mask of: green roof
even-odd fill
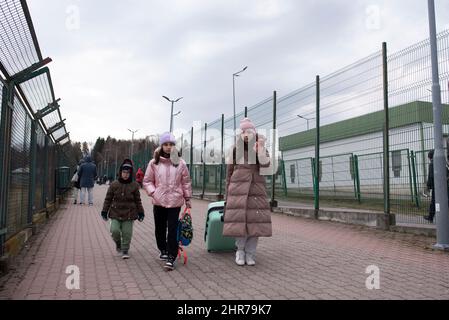
[[[320,129],[320,142],[324,143],[353,137],[378,132],[383,130],[384,114],[383,109],[376,112],[323,126]],[[432,103],[419,101],[410,103],[389,109],[390,129],[402,127],[417,123],[433,123],[433,110]],[[315,144],[316,134],[316,129],[298,133],[280,138],[280,151],[286,151],[310,146]],[[449,124],[449,105],[443,105],[443,124]]]

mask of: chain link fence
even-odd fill
[[[57,196],[66,192],[70,187],[70,181],[76,165],[76,159],[69,151],[71,145],[70,138],[60,111],[58,101],[55,97],[49,69],[46,65],[52,60],[48,58],[44,59],[41,53],[26,1],[10,0],[0,0],[0,95],[2,100],[0,110],[0,256],[9,255],[5,248],[8,240],[33,224],[33,215],[49,209],[57,200]]]
[[[281,204],[306,203],[319,209],[321,205],[332,205],[378,211],[395,215],[397,223],[425,224],[423,216],[427,214],[430,200],[426,186],[429,161],[426,154],[433,148],[433,118],[431,98],[432,79],[429,40],[424,40],[396,53],[388,54],[386,44],[377,52],[325,77],[317,77],[316,81],[283,97],[277,98],[271,97],[237,114],[235,121],[237,129],[242,117],[249,117],[261,133],[276,127],[279,140],[274,140],[279,146],[279,169],[275,175],[267,177],[268,192]],[[224,160],[234,141],[234,118],[223,117],[206,124],[197,124],[183,135],[183,153],[190,168],[195,195],[203,197],[222,197],[225,192],[226,165]],[[446,146],[449,139],[449,30],[438,33],[439,63],[443,102],[443,128]]]

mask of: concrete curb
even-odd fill
[[[418,235],[429,237],[436,237],[436,231],[434,228],[415,225],[395,225],[396,221],[394,213],[391,216],[390,227],[388,227],[387,218],[383,212],[347,210],[343,208],[337,208],[335,209],[329,209],[319,210],[317,220],[334,222],[354,225],[358,225],[381,230],[403,233]],[[296,208],[285,206],[280,206],[272,209],[274,213],[282,214],[309,219],[316,219],[314,209],[304,208]],[[217,196],[209,195],[205,195],[204,197],[198,196],[193,196],[192,198],[211,202],[220,201]]]

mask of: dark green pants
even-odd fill
[[[112,219],[111,222],[111,229],[110,229],[113,240],[117,243],[121,243],[121,251],[125,251],[129,250],[132,237],[133,230],[133,226],[134,220],[122,221],[116,219]]]

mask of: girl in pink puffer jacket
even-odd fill
[[[190,199],[192,195],[191,181],[186,163],[179,155],[175,147],[176,141],[174,136],[170,133],[164,133],[160,139],[160,147],[154,152],[154,159],[150,161],[143,182],[143,186],[148,195],[152,198],[154,207],[155,232],[158,249],[160,250],[160,260],[166,261],[165,268],[169,270],[173,270],[178,251],[177,232],[177,228],[181,207],[185,204],[187,208],[191,208],[191,203]]]

